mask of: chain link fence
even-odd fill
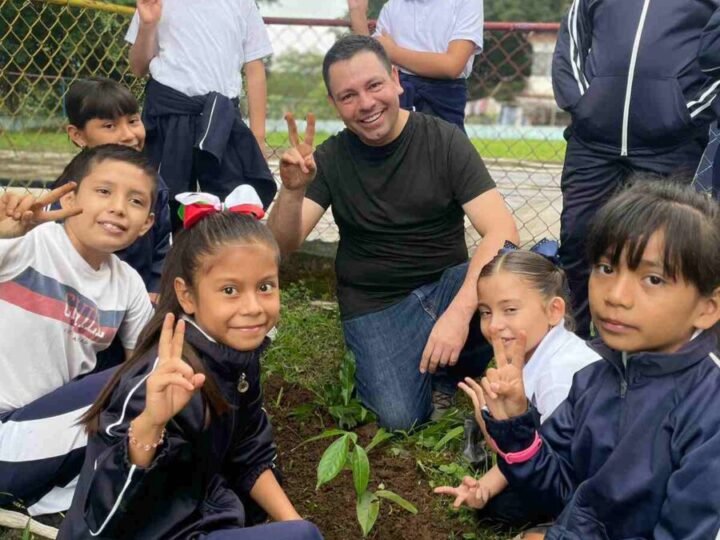
[[[41,189],[56,177],[76,150],[64,133],[63,95],[74,79],[95,75],[122,81],[142,99],[143,83],[129,72],[124,35],[134,8],[89,0],[0,0],[0,189]],[[558,238],[561,203],[559,179],[565,148],[562,132],[567,120],[554,105],[550,80],[550,65],[557,29],[557,24],[486,23],[484,51],[475,61],[474,71],[468,82],[469,98],[466,114],[467,131],[515,215],[523,243],[530,243],[545,237]],[[275,52],[267,62],[268,84],[267,144],[270,167],[276,171],[279,156],[288,145],[283,113],[293,111],[299,119],[312,110],[318,118],[318,142],[343,128],[327,101],[321,75],[321,59],[336,38],[350,30],[343,20],[265,18]],[[337,230],[329,211],[309,239],[331,244],[337,241]],[[471,249],[479,239],[468,222],[467,241]]]

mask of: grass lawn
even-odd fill
[[[522,161],[554,162],[559,163],[563,161],[565,150],[565,141],[528,140],[518,139],[472,139],[472,143],[485,159],[506,159]],[[9,150],[59,152],[75,153],[76,149],[69,141],[66,135],[62,133],[30,132],[9,132],[0,134],[0,150]],[[273,132],[268,134],[267,141],[269,147],[280,150],[287,146],[287,135],[283,132]],[[328,138],[329,133],[317,133],[315,143],[319,144]]]

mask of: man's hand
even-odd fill
[[[524,414],[527,410],[528,404],[524,389],[522,374],[525,360],[526,334],[521,330],[516,338],[506,347],[496,330],[491,330],[491,336],[497,368],[489,368],[481,381],[481,385],[485,400],[492,416],[498,420],[504,420]]]
[[[136,5],[140,21],[143,25],[156,25],[160,20],[162,13],[162,0],[137,0]]]
[[[491,498],[490,490],[483,483],[469,476],[465,476],[461,484],[457,487],[447,486],[441,486],[434,489],[434,493],[439,494],[454,496],[453,508],[459,508],[464,504],[472,508],[479,509],[483,508]]]
[[[419,368],[421,373],[429,372],[434,373],[438,367],[452,366],[456,364],[467,339],[469,331],[469,320],[450,306],[437,321],[433,327],[422,355]]]
[[[62,197],[76,188],[76,182],[70,182],[36,198],[32,194],[22,195],[6,191],[0,198],[0,238],[12,238],[24,235],[36,226],[46,222],[62,220],[82,213],[82,208],[63,209],[45,212],[44,208],[56,202]]]
[[[314,148],[313,144],[315,132],[315,117],[311,112],[307,116],[307,123],[304,140],[300,142],[296,123],[293,114],[288,112],[285,116],[288,127],[288,134],[291,148],[284,152],[280,160],[280,174],[283,185],[287,190],[294,191],[304,189],[315,179],[317,168],[313,155]]]

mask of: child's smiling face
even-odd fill
[[[630,352],[650,351],[668,353],[675,352],[690,339],[695,329],[710,329],[720,318],[716,296],[706,297],[701,296],[696,286],[687,282],[680,276],[673,278],[666,275],[664,266],[664,234],[656,231],[649,239],[639,266],[634,270],[628,268],[624,252],[618,266],[613,266],[608,257],[601,257],[593,267],[589,282],[589,301],[594,324],[606,344],[613,349]]]
[[[526,361],[531,356],[550,328],[562,322],[565,314],[565,302],[557,296],[546,301],[541,294],[524,279],[511,272],[501,271],[498,273],[480,278],[478,284],[479,309],[481,322],[481,330],[486,339],[490,341],[492,331],[496,331],[506,346],[515,340],[521,331],[526,334]]]
[[[257,348],[279,319],[280,303],[277,252],[264,243],[231,244],[222,246],[211,254],[204,256],[194,279],[195,285],[190,291],[179,277],[176,281],[176,292],[181,305],[186,313],[193,316],[198,325],[216,341],[237,350],[248,351]]]

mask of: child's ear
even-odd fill
[[[549,321],[552,326],[555,326],[562,322],[565,316],[566,310],[566,304],[564,300],[560,297],[555,296],[548,303],[546,309],[546,313]]]
[[[174,290],[179,303],[185,313],[192,316],[195,312],[195,304],[192,292],[190,288],[182,278],[176,277],[174,281]]]
[[[711,328],[720,320],[720,287],[714,290],[710,296],[701,298],[698,313],[693,324],[695,328],[703,330]]]
[[[59,199],[60,205],[62,209],[70,209],[75,208],[77,204],[76,195],[77,187],[76,189],[67,193]]]
[[[87,142],[81,129],[71,124],[69,124],[66,128],[67,135],[74,144],[82,149],[87,146]]]
[[[145,223],[141,229],[139,235],[138,234],[139,237],[145,235],[150,229],[153,225],[155,221],[155,214],[152,212],[150,212],[147,219]]]

